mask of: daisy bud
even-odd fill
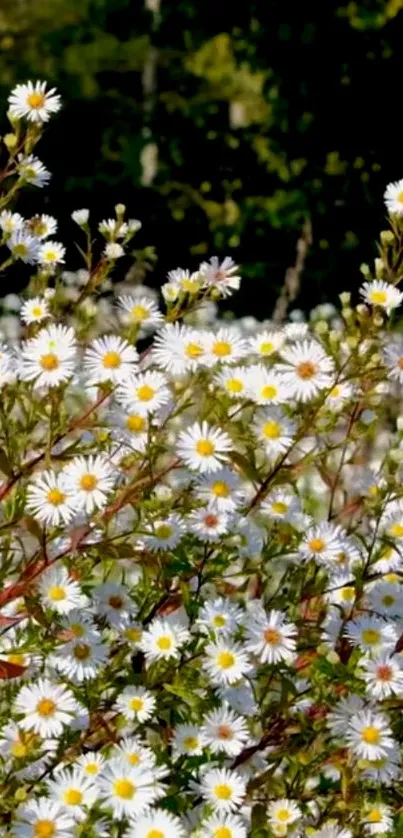
[[[374,263],[375,267],[375,272],[377,279],[382,279],[384,272],[384,263],[382,259],[380,258],[376,258]]]
[[[392,231],[390,230],[384,230],[382,231],[381,232],[380,237],[382,245],[387,246],[385,247],[392,245],[394,241],[394,235]]]
[[[109,242],[105,247],[104,254],[107,259],[112,261],[118,259],[124,255],[124,250],[122,246],[118,243],[114,242]]]
[[[11,151],[16,147],[18,140],[16,134],[12,133],[8,133],[3,137],[3,141],[9,151]]]
[[[370,275],[370,270],[369,266],[365,263],[362,263],[360,267],[360,271],[365,277],[369,277]]]
[[[89,218],[89,209],[84,208],[82,209],[76,210],[71,213],[71,217],[74,222],[83,228],[88,222]]]
[[[347,306],[350,304],[351,298],[351,293],[349,292],[342,292],[339,296],[340,301],[343,306]]]
[[[117,216],[122,218],[126,210],[126,206],[122,203],[117,203],[119,204],[115,205],[115,211]]]

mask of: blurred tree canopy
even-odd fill
[[[372,255],[373,241],[383,221],[382,193],[387,182],[403,176],[400,131],[396,120],[402,62],[403,0],[332,1],[254,0],[242,4],[203,0],[2,0],[0,8],[0,79],[4,101],[11,86],[28,78],[44,78],[62,93],[65,108],[51,124],[40,149],[42,158],[55,175],[46,196],[31,194],[20,209],[27,212],[27,204],[56,214],[67,229],[71,210],[88,205],[99,219],[111,214],[114,203],[121,201],[145,224],[138,245],[154,244],[160,256],[154,282],[161,282],[167,269],[180,265],[193,267],[205,256],[231,254],[242,266],[246,280],[235,304],[241,312],[268,315],[284,279],[286,268],[294,263],[296,244],[308,217],[312,227],[312,243],[305,266],[298,303],[305,307],[333,297],[345,287],[357,287],[359,263]]]

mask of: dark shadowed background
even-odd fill
[[[155,245],[159,258],[150,282],[160,285],[168,269],[179,266],[195,268],[200,260],[214,254],[231,256],[242,265],[243,288],[230,304],[239,313],[268,317],[288,266],[294,263],[296,242],[308,218],[312,227],[313,242],[306,263],[297,304],[306,307],[335,297],[340,290],[358,288],[360,262],[374,257],[375,239],[384,222],[383,193],[386,182],[403,177],[403,149],[400,117],[402,80],[403,0],[360,0],[356,3],[307,0],[250,0],[246,3],[198,0],[0,0],[0,76],[3,100],[16,82],[41,77],[57,87],[63,96],[64,110],[52,120],[38,154],[55,175],[48,191],[24,193],[17,206],[20,212],[49,211],[61,220],[61,236],[77,234],[68,218],[72,209],[89,206],[97,220],[112,215],[115,202],[126,202],[130,214],[144,222],[134,246]],[[26,281],[19,270],[2,289],[13,290]],[[69,267],[75,266],[76,254],[71,249]]]

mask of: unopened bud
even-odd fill
[[[363,304],[358,304],[356,307],[356,309],[357,313],[363,317],[368,316],[369,313],[369,309]]]
[[[7,148],[11,151],[17,146],[18,140],[17,135],[13,133],[8,133],[3,137],[3,141]]]
[[[382,259],[380,258],[376,258],[374,264],[375,268],[375,272],[376,278],[381,279],[383,279],[382,278],[384,274],[384,263]]]
[[[369,266],[365,263],[362,263],[360,267],[360,271],[363,275],[365,277],[369,277],[370,275],[370,270]]]
[[[115,205],[115,211],[117,216],[119,217],[123,217],[125,213],[126,209],[126,206],[122,203],[117,203],[119,204]]]
[[[343,306],[347,306],[350,304],[351,298],[351,293],[346,291],[342,292],[339,296],[340,301]]]
[[[14,797],[17,802],[22,802],[26,799],[27,795],[27,790],[23,787],[21,787],[16,790]]]
[[[392,231],[390,230],[382,230],[380,236],[381,242],[383,246],[389,246],[393,244],[394,240],[394,235]]]

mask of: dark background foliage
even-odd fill
[[[130,215],[141,219],[144,225],[135,246],[155,245],[159,258],[152,282],[161,283],[167,270],[179,266],[196,267],[202,257],[231,254],[242,266],[243,289],[230,305],[239,312],[268,316],[283,282],[286,267],[295,263],[295,246],[307,217],[314,233],[297,304],[306,307],[335,297],[342,288],[357,289],[360,263],[375,253],[373,242],[385,220],[382,199],[385,183],[403,176],[402,146],[399,121],[402,70],[403,0],[318,1],[314,0],[250,0],[245,4],[214,0],[58,0],[0,0],[0,75],[3,100],[16,82],[39,77],[58,87],[64,99],[63,111],[51,122],[40,148],[40,157],[55,174],[49,191],[25,195],[17,208],[26,213],[40,208],[61,218],[62,233],[71,232],[70,210],[88,205],[98,220],[112,215],[115,202],[126,202]]]

